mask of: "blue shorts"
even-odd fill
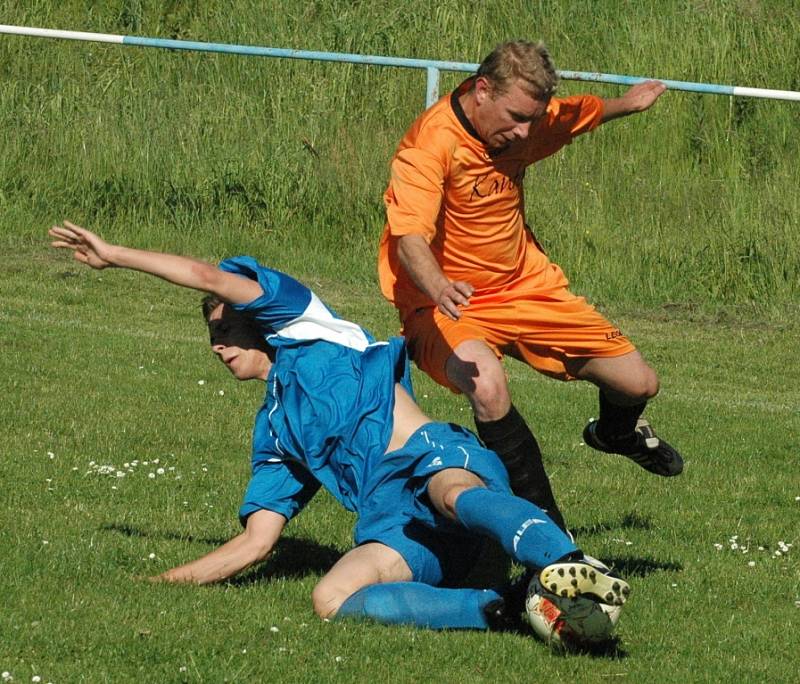
[[[482,446],[473,433],[455,424],[429,423],[417,430],[401,448],[384,455],[377,463],[370,463],[359,499],[359,517],[354,530],[355,543],[379,542],[399,552],[413,572],[413,580],[435,586],[455,583],[472,569],[482,548],[482,538],[465,530],[459,523],[451,521],[438,513],[429,501],[427,489],[431,476],[442,470],[452,468],[464,469],[478,476],[490,490],[510,493],[507,472],[496,454]]]

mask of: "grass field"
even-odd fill
[[[612,124],[537,167],[525,188],[537,234],[574,282],[630,335],[662,377],[662,392],[647,414],[687,457],[686,472],[673,482],[652,477],[619,457],[595,454],[580,443],[580,430],[597,407],[591,386],[554,383],[512,363],[508,367],[515,402],[536,427],[562,508],[586,550],[615,564],[635,590],[620,623],[618,648],[604,655],[559,657],[528,636],[445,632],[319,622],[310,609],[312,585],[349,545],[352,519],[323,494],[292,524],[272,561],[221,587],[155,586],[139,579],[205,553],[239,531],[235,513],[248,476],[251,419],[264,393],[259,383],[237,384],[210,355],[196,296],[128,272],[88,272],[47,247],[46,227],[65,216],[100,230],[111,239],[213,259],[247,251],[303,279],[341,313],[384,337],[398,330],[394,314],[378,295],[373,267],[388,160],[402,132],[423,104],[425,77],[417,73],[40,41],[2,36],[0,40],[0,326],[6,346],[0,361],[3,505],[0,509],[0,669],[18,682],[43,682],[468,681],[795,682],[800,608],[798,438],[800,420],[798,203],[797,170],[800,111],[796,105],[669,93],[651,113]],[[800,13],[791,3],[757,0],[466,3],[311,1],[303,4],[238,0],[221,9],[212,3],[135,1],[0,2],[1,23],[289,47],[475,61],[510,33],[547,39],[560,67],[800,90]],[[415,372],[418,399],[438,419],[472,423],[466,404]],[[582,92],[580,84],[563,83],[563,92]]]
[[[407,629],[319,623],[310,610],[309,593],[315,581],[348,545],[351,519],[325,495],[292,525],[274,561],[221,588],[158,587],[136,579],[202,554],[238,531],[235,514],[248,473],[249,420],[264,390],[260,383],[238,384],[210,357],[194,296],[127,272],[86,272],[42,247],[17,254],[18,269],[6,269],[2,326],[11,333],[0,369],[8,382],[0,416],[6,432],[6,456],[0,465],[5,491],[0,538],[4,551],[1,667],[23,682],[36,674],[53,681],[363,681],[369,680],[519,681],[527,677],[672,681],[793,681],[795,636],[800,616],[796,550],[775,554],[796,541],[800,488],[795,472],[800,376],[791,354],[798,327],[623,315],[618,318],[661,371],[665,389],[649,414],[687,454],[687,472],[675,482],[657,479],[616,457],[588,453],[578,438],[583,422],[594,410],[594,393],[588,386],[555,384],[510,365],[511,380],[525,414],[536,422],[563,507],[586,549],[615,563],[636,590],[621,620],[619,650],[608,657],[554,657],[530,638],[509,635],[417,632]],[[367,320],[376,330],[391,323],[372,313],[375,299],[330,281],[316,287],[347,315]],[[467,421],[464,404],[417,375],[419,400],[439,419]]]

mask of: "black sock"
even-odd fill
[[[554,561],[556,563],[577,562],[580,562],[584,560],[584,553],[579,549],[569,553]]]
[[[647,401],[631,406],[619,405],[610,401],[602,388],[599,393],[599,418],[595,430],[597,437],[604,443],[617,446],[635,442],[635,435],[634,431],[637,421],[644,411],[647,404]]]
[[[516,495],[533,503],[543,509],[562,531],[566,531],[565,522],[555,501],[548,477],[544,469],[541,452],[538,443],[522,417],[513,405],[506,416],[497,420],[484,422],[475,419],[478,434],[488,449],[497,453],[507,470],[512,491]]]

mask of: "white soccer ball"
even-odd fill
[[[567,649],[577,649],[595,646],[610,641],[621,612],[621,606],[606,605],[585,597],[568,598],[555,595],[544,588],[536,575],[529,584],[526,602],[526,612],[527,618],[536,635],[552,647]]]

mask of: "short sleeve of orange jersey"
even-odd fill
[[[445,166],[435,153],[418,147],[409,147],[398,152],[391,163],[391,183],[385,198],[387,220],[392,236],[397,237],[409,234],[422,234],[429,243],[436,233],[436,221],[442,202],[445,172]]]
[[[527,160],[532,163],[551,155],[572,141],[574,137],[594,129],[601,123],[603,112],[603,103],[601,98],[590,95],[579,95],[562,98],[553,98],[548,107],[547,114],[539,123],[529,136],[529,145],[526,151]]]

